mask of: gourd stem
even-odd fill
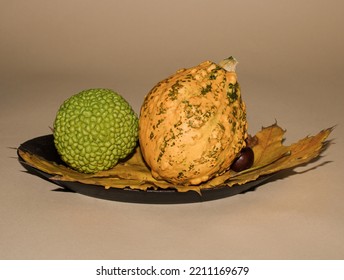
[[[220,66],[226,70],[227,71],[231,72],[235,72],[236,68],[236,66],[238,63],[238,61],[233,57],[231,56],[223,60],[219,63],[219,67]]]

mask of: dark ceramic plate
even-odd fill
[[[85,184],[77,182],[62,182],[51,179],[53,176],[31,166],[22,158],[18,154],[19,162],[26,168],[29,173],[39,176],[58,185],[66,190],[97,198],[116,201],[136,203],[166,204],[190,203],[214,200],[228,197],[245,192],[257,187],[268,180],[272,175],[261,177],[254,181],[241,185],[236,185],[231,187],[223,186],[219,186],[214,188],[201,190],[201,195],[194,191],[182,192],[177,192],[175,189],[159,190],[148,189],[147,191],[137,190],[133,190],[129,188],[121,189],[114,188],[106,189],[102,186]],[[29,140],[20,145],[18,149],[38,155],[50,161],[53,161],[60,164],[64,164],[61,160],[55,148],[53,141],[53,135],[46,135]]]

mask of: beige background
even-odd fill
[[[344,61],[343,14],[343,1],[295,1],[200,1],[192,0],[164,1],[93,1],[89,0],[39,1],[2,0],[0,12],[0,150],[0,259],[340,259],[344,259],[343,148]],[[159,81],[180,68],[194,66],[205,60],[219,61],[231,55],[239,59],[238,73],[248,110],[249,130],[252,135],[262,127],[276,122],[287,130],[287,144],[331,126],[338,125],[331,135],[334,143],[317,162],[295,169],[299,174],[287,173],[249,193],[206,203],[177,205],[146,205],[106,201],[75,194],[51,191],[57,186],[25,172],[16,159],[16,151],[8,147],[17,147],[26,140],[49,133],[57,110],[62,101],[85,88],[104,87],[115,89],[129,101],[137,113],[146,93]]]

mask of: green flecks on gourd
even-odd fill
[[[182,184],[187,185],[198,184],[211,178],[227,170],[236,156],[245,145],[247,134],[246,108],[241,96],[240,88],[235,71],[236,61],[231,57],[218,64],[206,61],[194,67],[179,70],[173,75],[159,82],[147,95],[141,108],[139,124],[139,139],[143,157],[150,168],[154,177],[163,179],[175,184]]]

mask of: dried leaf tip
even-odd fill
[[[237,64],[238,64],[238,61],[233,57],[231,56],[219,62],[219,66],[220,66],[226,70],[226,71],[231,72],[235,72]]]

